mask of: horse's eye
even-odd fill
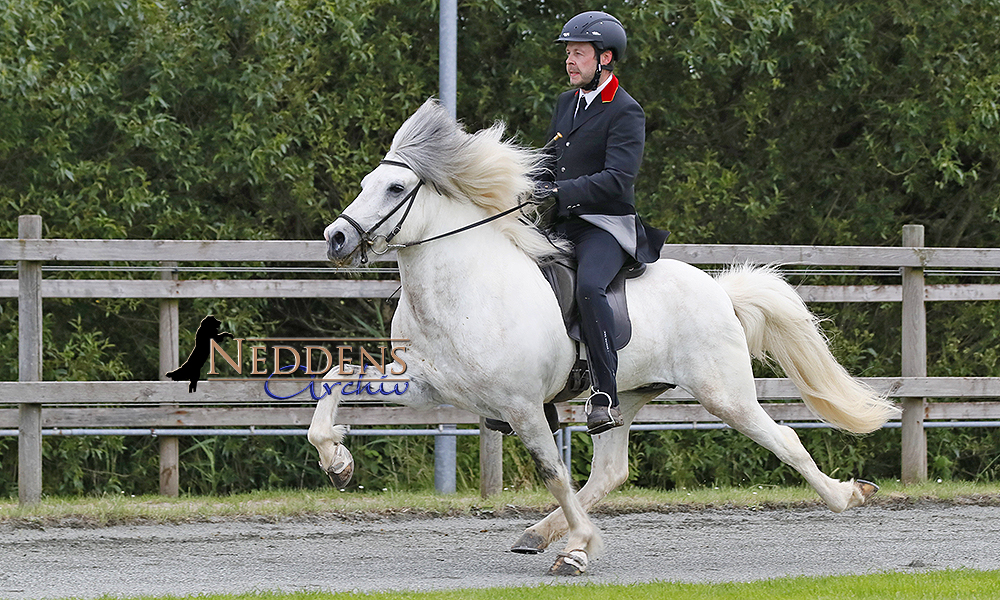
[[[398,194],[402,193],[405,189],[403,185],[398,183],[394,183],[389,186],[389,191],[394,194]]]

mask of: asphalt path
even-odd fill
[[[418,518],[386,517],[307,517],[283,520],[224,520],[183,524],[92,527],[70,521],[44,527],[26,522],[0,524],[0,598],[24,599],[120,597],[264,591],[346,591],[423,590],[541,585],[566,582],[544,574],[556,556],[556,548],[535,556],[516,555],[507,550],[535,515],[526,516]],[[900,508],[869,506],[837,515],[821,508],[766,510],[732,509],[594,516],[594,520],[604,533],[607,555],[591,563],[587,574],[569,581],[596,583],[746,581],[794,575],[860,574],[887,571],[916,571],[958,568],[1000,571],[1000,507],[930,503]]]

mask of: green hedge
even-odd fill
[[[42,214],[46,238],[319,239],[326,224],[355,196],[360,180],[384,153],[397,126],[437,89],[437,4],[404,0],[223,0],[207,3],[143,0],[8,0],[0,9],[0,237],[14,237],[20,214]],[[1000,1],[909,2],[752,0],[635,3],[614,1],[606,5],[629,29],[629,53],[616,72],[647,112],[647,146],[637,189],[638,209],[648,222],[673,231],[671,242],[898,245],[903,223],[924,223],[929,246],[997,247],[1000,215],[997,55]],[[580,9],[569,1],[469,0],[459,8],[458,115],[473,129],[502,118],[524,143],[541,144],[557,94],[566,87],[561,47],[552,42],[562,23]],[[45,379],[157,379],[156,302],[51,300],[45,303]],[[182,331],[190,337],[202,315],[212,312],[241,335],[290,336],[385,335],[391,306],[369,300],[189,300],[181,303]],[[212,455],[181,476],[192,491],[317,484],[301,467],[311,461],[304,441],[202,441],[185,449],[187,456]],[[153,460],[148,440],[46,440],[48,493],[142,487]],[[990,303],[963,303],[929,308],[929,372],[933,375],[997,375],[996,311]],[[821,306],[838,357],[857,375],[899,374],[898,306]],[[992,432],[945,433],[938,473],[993,478],[996,460],[962,461],[994,440]],[[16,303],[0,299],[0,380],[17,379]],[[721,435],[664,434],[659,446],[675,452]],[[701,482],[749,476],[732,467],[691,467]],[[863,468],[896,462],[879,458],[883,445],[844,439],[844,446],[868,449]],[[12,452],[4,451],[0,490],[12,490]],[[426,485],[424,469],[398,475],[400,485]],[[671,486],[684,477],[679,473],[638,483]],[[244,456],[244,469],[223,475],[231,457]],[[661,456],[648,471],[673,473]],[[406,461],[386,458],[389,471]]]

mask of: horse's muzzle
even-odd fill
[[[350,224],[343,220],[338,219],[328,226],[324,232],[324,237],[327,243],[327,256],[329,260],[340,264],[347,263],[357,249],[361,239],[360,235]]]

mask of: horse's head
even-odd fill
[[[377,254],[384,253],[405,217],[421,185],[419,177],[402,163],[385,160],[362,180],[362,190],[356,198],[324,232],[324,237],[327,243],[327,257],[335,263],[344,266],[356,266],[368,261],[367,254],[369,250]]]
[[[451,235],[448,230],[456,232],[491,221],[490,216],[512,215],[493,224],[521,249],[539,260],[557,251],[548,238],[530,224],[522,223],[513,212],[523,208],[519,199],[531,193],[533,186],[532,176],[541,173],[546,154],[503,139],[504,125],[500,122],[474,134],[468,134],[449,112],[435,100],[427,100],[397,131],[386,159],[363,179],[361,193],[325,231],[328,258],[339,265],[356,266],[368,262],[368,252],[380,254],[392,248],[401,249]],[[448,203],[434,202],[443,198]]]

